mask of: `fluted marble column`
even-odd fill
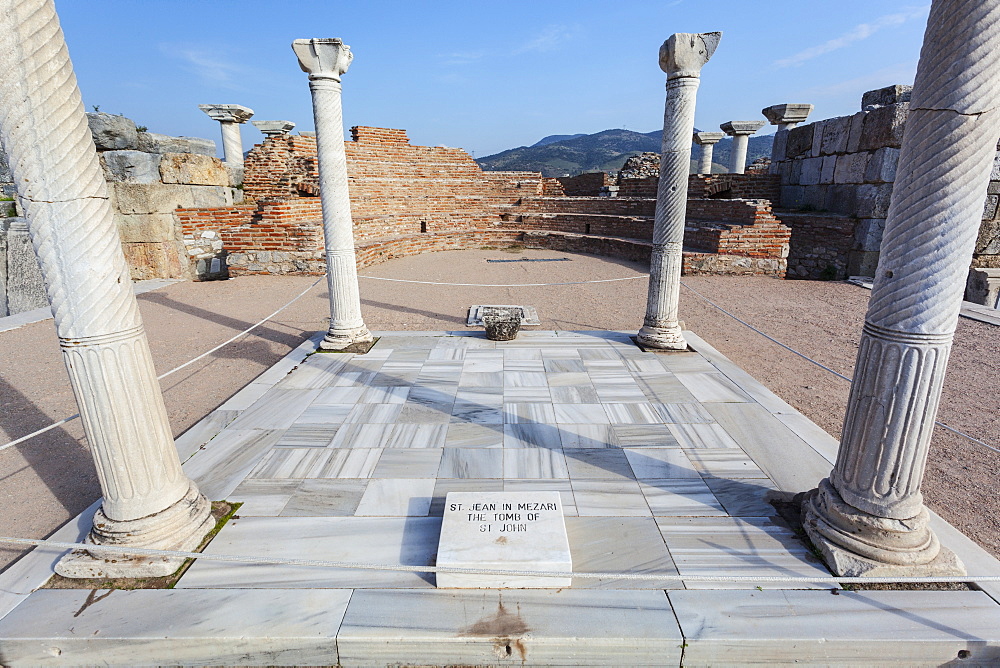
[[[256,120],[250,122],[266,137],[271,137],[289,134],[296,124],[294,122],[283,120]]]
[[[700,146],[700,151],[697,174],[711,174],[714,149],[714,145],[720,141],[725,135],[721,132],[693,132],[693,141]]]
[[[316,133],[320,188],[322,203],[331,316],[330,329],[320,345],[323,349],[342,350],[352,345],[371,342],[373,338],[362,318],[356,267],[356,258],[348,186],[341,103],[341,76],[347,71],[353,58],[350,48],[339,39],[300,39],[293,42],[292,47],[303,71],[309,73],[309,84],[312,95]]]
[[[932,5],[918,66],[880,258],[863,332],[836,466],[805,503],[805,528],[833,570],[840,575],[947,575],[965,572],[956,556],[940,545],[929,524],[920,489],[953,334],[956,328],[965,280],[979,225],[1000,125],[1000,0],[935,0]]]
[[[804,122],[813,109],[813,105],[802,103],[787,103],[772,106],[762,109],[762,113],[768,120],[770,124],[778,126],[772,145],[771,163],[769,173],[774,174],[778,173],[778,162],[784,160],[788,134],[791,129]]]
[[[250,109],[241,105],[229,104],[203,104],[198,107],[211,118],[219,122],[221,127],[225,163],[240,167],[244,162],[241,134],[239,126],[251,118],[254,112]]]
[[[731,121],[719,125],[724,133],[733,137],[733,143],[730,155],[729,174],[745,174],[745,169],[749,137],[765,125],[764,121]]]
[[[121,246],[109,198],[63,35],[51,0],[0,0],[0,72],[0,137],[9,157],[17,192],[43,272],[64,359],[101,484],[103,500],[87,540],[91,543],[185,550],[194,549],[213,526],[209,503],[181,470]],[[59,562],[55,571],[68,577],[129,577],[167,575],[177,569],[183,560],[119,557],[75,551]]]
[[[696,95],[700,80],[700,71],[712,56],[721,38],[721,31],[701,34],[677,33],[668,38],[660,48],[659,65],[667,75],[665,108],[660,170],[656,204],[646,313],[643,327],[638,331],[637,340],[642,346],[672,350],[684,350],[687,346],[678,321],[679,286],[683,260],[682,252]]]

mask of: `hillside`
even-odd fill
[[[629,156],[648,151],[660,152],[661,131],[642,133],[621,129],[612,129],[588,135],[562,135],[570,138],[553,140],[561,135],[552,135],[531,146],[524,146],[476,159],[483,169],[489,171],[538,171],[549,177],[579,174],[590,171],[617,171]],[[772,135],[750,137],[748,153],[748,164],[759,157],[770,156]],[[715,146],[713,162],[720,165],[727,165],[732,141],[728,136]],[[693,146],[692,158],[697,157],[699,147]]]

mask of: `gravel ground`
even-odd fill
[[[543,329],[639,329],[644,311],[646,283],[643,279],[579,285],[503,288],[420,285],[361,278],[361,293],[366,322],[374,330],[464,330],[468,306],[475,304],[527,304],[537,307]],[[845,283],[723,277],[686,277],[683,283],[776,339],[850,377],[869,291]],[[138,297],[158,372],[162,373],[210,349],[274,311],[316,281],[310,277],[245,277],[223,282],[174,284]],[[0,453],[0,526],[7,535],[44,537],[88,506],[101,494],[78,420]],[[268,324],[162,382],[164,396],[174,433],[179,435],[315,331],[325,328],[328,301],[324,281]],[[688,289],[681,292],[682,316],[688,326],[831,434],[839,436],[849,384],[780,347],[718,311]],[[640,276],[646,270],[638,264],[590,256],[542,251],[510,252],[483,250],[427,254],[393,261],[362,271],[365,276],[451,283],[555,283]],[[51,320],[0,334],[0,445],[76,412]],[[994,554],[1000,557],[1000,497],[995,482],[1000,456],[939,428],[936,432],[923,488],[929,505]],[[940,421],[992,444],[1000,444],[1000,329],[962,318],[957,333],[939,415]],[[568,262],[486,263],[486,259],[572,259]],[[0,548],[0,569],[21,553]]]

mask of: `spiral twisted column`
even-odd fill
[[[51,0],[0,0],[0,73],[0,132],[46,284],[64,359],[94,459],[104,498],[88,540],[93,543],[185,550],[195,548],[213,524],[209,503],[183,473],[174,445],[107,192],[64,38]],[[58,563],[56,571],[70,577],[126,577],[170,574],[182,561],[124,557],[112,559],[77,550]]]
[[[322,205],[331,319],[329,330],[319,348],[330,350],[342,350],[354,344],[371,342],[373,337],[363,322],[357,276],[355,248],[349,194],[343,129],[340,78],[347,70],[353,58],[350,48],[338,39],[302,39],[293,41],[292,47],[303,70],[309,74],[309,83],[312,96],[316,134],[320,189]]]
[[[920,488],[950,349],[1000,128],[1000,0],[934,0],[928,20],[876,276],[860,344],[837,462],[829,477],[814,490],[805,505],[807,532],[839,575],[915,575],[964,574],[964,568],[955,555],[941,546],[930,528]]]
[[[657,193],[646,313],[643,326],[637,334],[637,342],[646,347],[670,350],[685,350],[687,346],[678,321],[678,308],[680,281],[683,260],[682,251],[695,110],[696,93],[700,82],[700,70],[712,56],[721,38],[721,32],[699,34],[677,33],[668,38],[661,47],[659,55],[660,68],[667,74],[665,107],[660,169]]]

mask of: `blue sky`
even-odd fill
[[[208,137],[219,142],[219,127],[198,109],[198,103],[237,103],[255,109],[255,119],[294,120],[299,131],[313,129],[308,83],[288,45],[296,38],[339,37],[352,47],[356,59],[344,79],[344,124],[406,128],[413,144],[463,147],[479,157],[534,142],[549,134],[589,133],[620,127],[646,132],[661,128],[665,77],[656,64],[659,46],[673,32],[724,31],[716,55],[703,70],[695,125],[714,130],[723,121],[761,118],[760,108],[785,101],[814,103],[813,120],[856,112],[863,91],[895,83],[912,83],[930,3],[889,0],[814,0],[803,2],[760,0],[663,0],[656,2],[560,0],[498,2],[354,0],[348,2],[276,0],[55,0],[86,105],[128,116],[155,133]],[[245,149],[263,137],[250,124],[243,126]]]

